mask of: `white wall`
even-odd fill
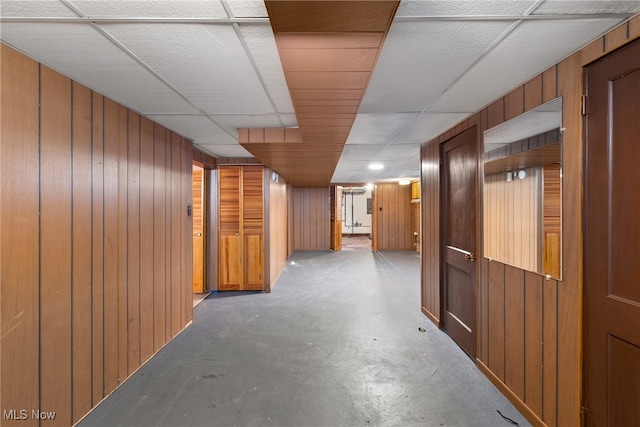
[[[343,198],[343,220],[342,233],[343,235],[354,234],[370,234],[371,230],[372,218],[371,214],[367,214],[367,199],[372,197],[370,189],[363,193],[356,193],[352,194],[348,193],[349,189],[345,188]]]

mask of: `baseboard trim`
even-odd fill
[[[476,358],[476,363],[478,368],[498,389],[524,416],[533,426],[546,427],[548,426],[505,384],[480,360]]]

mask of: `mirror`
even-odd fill
[[[484,132],[484,256],[490,260],[494,260],[556,279],[561,279],[562,263],[561,203],[562,189],[561,145],[562,141],[562,97],[551,101]]]

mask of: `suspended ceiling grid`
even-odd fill
[[[298,102],[295,109],[264,2],[259,0],[121,0],[1,0],[0,5],[0,37],[3,42],[87,86],[193,140],[197,148],[217,157],[243,157],[251,155],[238,142],[238,128],[295,128],[305,121],[295,115],[305,113],[304,105]],[[358,183],[419,176],[419,145],[443,132],[483,106],[556,63],[640,11],[640,1],[609,1],[517,0],[513,1],[401,0],[333,174],[332,182]],[[367,168],[374,160],[386,166],[379,172]]]

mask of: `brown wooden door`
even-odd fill
[[[586,120],[585,221],[584,287],[585,307],[585,399],[587,426],[640,426],[640,261],[640,191],[638,187],[640,178],[640,42],[636,42],[587,67],[587,90],[590,110]]]
[[[193,203],[192,211],[193,227],[193,293],[203,293],[205,289],[205,255],[204,245],[205,239],[204,214],[204,201],[203,197],[204,193],[204,168],[193,165],[192,181]]]
[[[241,167],[220,167],[219,172],[219,290],[240,290],[242,278],[242,258],[241,215],[240,195],[241,187]]]
[[[263,177],[264,171],[262,166],[243,166],[242,171],[242,231],[243,257],[242,261],[243,273],[242,290],[264,290],[264,230]]]
[[[444,143],[441,147],[441,156],[442,160],[441,177],[443,255],[442,282],[442,327],[470,357],[475,358],[476,352],[476,265],[475,261],[476,243],[476,158],[476,128],[473,127]]]

